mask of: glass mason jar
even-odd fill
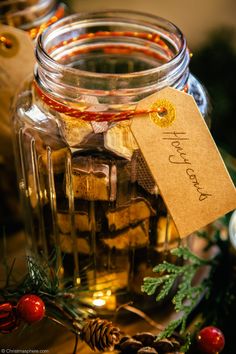
[[[0,4],[0,23],[11,26],[16,27],[23,30],[28,31],[32,39],[36,38],[37,34],[56,21],[65,16],[66,12],[66,8],[64,4],[55,0],[3,0]]]
[[[4,82],[0,84],[1,95],[0,96],[0,103],[4,107],[4,112],[0,117],[0,138],[1,142],[0,147],[0,193],[1,197],[0,214],[0,226],[7,228],[7,233],[22,228],[21,213],[19,209],[18,192],[17,193],[15,166],[13,159],[13,153],[11,132],[8,105],[6,105],[5,98],[8,94],[8,89],[5,89]],[[8,0],[4,1],[0,1],[0,24],[8,25],[19,28],[29,33],[30,37],[34,40],[38,33],[42,32],[45,28],[59,19],[65,16],[67,9],[63,3],[55,0]],[[1,35],[0,38],[0,46],[11,46],[11,39]]]
[[[141,286],[144,277],[152,274],[152,268],[165,258],[174,261],[168,250],[179,244],[180,239],[156,185],[143,159],[130,130],[133,113],[140,100],[167,86],[186,91],[194,97],[203,116],[208,120],[208,100],[203,86],[189,72],[189,54],[184,36],[173,24],[161,18],[136,12],[120,11],[109,11],[74,15],[59,21],[51,26],[38,37],[36,49],[37,64],[33,80],[25,82],[15,104],[14,123],[19,184],[24,204],[26,227],[31,246],[49,256],[53,249],[58,249],[58,264],[64,272],[65,277],[73,275],[75,282],[85,289],[85,300],[97,306],[113,311],[117,303],[124,302],[125,294],[135,301],[142,299]]]

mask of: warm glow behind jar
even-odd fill
[[[14,123],[20,188],[23,198],[27,232],[32,249],[43,251],[47,256],[55,248],[60,250],[57,264],[63,268],[65,276],[73,276],[77,285],[86,290],[85,300],[101,309],[114,310],[118,303],[123,303],[128,293],[128,300],[143,301],[141,286],[144,277],[152,274],[152,268],[165,258],[174,261],[168,250],[180,243],[179,236],[133,137],[130,130],[131,119],[135,119],[137,102],[168,85],[186,91],[194,97],[204,117],[208,119],[208,104],[204,88],[188,71],[189,55],[183,35],[174,25],[160,18],[135,12],[118,11],[78,14],[67,18],[54,24],[38,37],[36,52],[37,62],[34,81],[25,83],[16,103]]]

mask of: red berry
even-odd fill
[[[35,295],[29,294],[22,296],[18,302],[17,307],[17,312],[20,317],[26,322],[30,324],[39,321],[44,317],[45,311],[45,305],[41,298]]]
[[[213,326],[209,326],[204,328],[198,333],[197,338],[198,347],[201,351],[202,353],[207,354],[215,354],[219,353],[223,350],[225,343],[225,339],[223,334],[221,330]]]
[[[15,306],[9,302],[5,303],[0,304],[0,333],[4,334],[6,333],[10,333],[14,330],[19,327],[20,322],[19,318],[17,316]]]
[[[7,303],[1,303],[0,306],[0,320],[5,318],[8,317],[9,314],[12,313],[13,309],[13,305],[9,302],[5,302]]]

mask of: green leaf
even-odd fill
[[[194,254],[186,247],[181,247],[171,250],[171,254],[172,254],[178,257],[182,257],[184,260],[188,260],[193,262],[196,265],[203,265],[208,263],[210,261],[205,260],[200,258]]]
[[[192,340],[191,335],[190,333],[187,333],[185,337],[186,341],[185,339],[185,343],[181,346],[180,351],[180,352],[184,352],[185,353],[189,350],[191,343]]]
[[[213,264],[214,260],[209,261],[200,258],[194,254],[186,247],[178,247],[170,252],[177,257],[184,259],[186,261],[184,265],[178,265],[169,263],[165,261],[153,268],[153,271],[159,275],[158,277],[149,277],[144,279],[144,283],[141,289],[149,295],[153,295],[157,292],[156,300],[159,301],[169,295],[175,283],[178,283],[178,288],[176,293],[172,300],[176,312],[181,312],[182,316],[178,319],[170,322],[163,332],[159,335],[158,339],[170,337],[177,328],[180,327],[180,333],[185,333],[187,321],[189,315],[195,307],[203,291],[207,289],[208,285],[205,280],[200,286],[193,286],[193,280],[198,270],[203,266]],[[186,348],[190,345],[186,342]]]
[[[179,318],[179,319],[171,321],[163,331],[157,336],[157,340],[163,339],[164,338],[168,338],[172,336],[173,334],[173,333],[181,323],[182,322],[182,318]]]
[[[176,280],[176,279],[175,275],[168,275],[170,276],[166,277],[165,282],[164,282],[160,291],[156,298],[157,301],[159,301],[167,296],[171,290]]]
[[[178,273],[180,270],[179,266],[169,263],[165,261],[162,261],[164,262],[158,265],[153,268],[153,272],[159,273],[164,272],[174,273]]]
[[[145,292],[149,295],[153,295],[156,291],[159,286],[165,281],[164,277],[156,278],[147,277],[145,278],[144,279],[144,283],[142,287],[141,286],[141,291],[144,292]]]

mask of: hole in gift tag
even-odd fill
[[[165,117],[168,113],[167,109],[166,108],[162,106],[163,107],[159,107],[157,111],[158,116],[161,118]]]
[[[4,45],[6,49],[8,49],[12,47],[12,41],[8,38],[4,36],[2,36],[1,35],[0,40],[1,45]]]
[[[13,35],[9,33],[1,33],[0,36],[0,55],[6,57],[11,57],[15,56],[19,49],[19,43],[16,37]]]
[[[165,99],[159,99],[152,105],[151,110],[150,117],[153,122],[160,127],[167,127],[171,125],[174,121],[176,117],[176,113],[175,108],[170,101],[169,101]]]

